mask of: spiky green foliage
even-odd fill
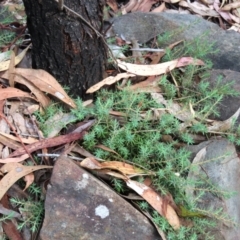
[[[41,190],[36,184],[32,184],[29,188],[28,192],[30,192],[32,196],[25,200],[26,199],[11,198],[10,201],[13,205],[14,207],[18,208],[23,218],[23,219],[18,222],[18,229],[21,229],[20,230],[24,227],[29,227],[32,232],[36,232],[39,228],[42,222],[44,215],[44,202],[42,198],[41,197]]]

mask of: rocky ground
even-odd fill
[[[90,174],[79,168],[76,170],[73,163],[68,159],[59,159],[55,165],[45,204],[46,209],[45,218],[41,233],[42,240],[53,239],[78,239],[75,232],[80,232],[83,239],[96,239],[97,237],[101,239],[161,239],[156,233],[154,229],[149,223],[145,216],[138,212],[128,203]],[[214,83],[215,79],[221,74],[225,82],[232,80],[236,81],[234,86],[238,91],[240,88],[240,74],[238,71],[240,68],[240,48],[237,44],[240,40],[240,35],[236,32],[223,30],[215,24],[202,19],[193,15],[184,14],[184,15],[165,13],[159,13],[157,14],[136,12],[138,13],[128,14],[114,19],[113,33],[123,37],[127,40],[134,39],[144,42],[165,31],[178,31],[179,29],[192,23],[196,23],[186,30],[182,31],[170,41],[177,41],[183,39],[191,40],[204,32],[209,31],[208,40],[211,43],[216,42],[216,46],[220,51],[216,54],[210,57],[213,62],[213,68],[209,81]],[[238,200],[240,196],[240,164],[237,151],[233,145],[224,140],[211,140],[189,149],[193,152],[193,159],[199,150],[206,148],[206,153],[201,158],[194,161],[206,161],[202,169],[213,183],[237,193],[229,199],[225,200],[211,194],[202,197],[201,202],[205,207],[223,208],[226,214],[229,214],[236,222],[240,222],[240,205]],[[216,239],[234,240],[239,238],[240,234],[240,229],[230,224],[226,225],[219,221],[219,225],[216,230],[212,232]],[[240,97],[230,97],[223,100],[220,109],[221,115],[219,120],[226,120],[236,112],[240,105]],[[224,156],[224,153],[230,153],[225,157],[221,157],[221,161],[217,164],[206,160],[216,158],[220,156]],[[190,173],[188,178],[197,178],[196,173]],[[193,192],[189,191],[189,197],[194,196]],[[68,171],[64,170],[69,162]],[[142,20],[144,24],[139,24]],[[236,119],[239,123],[240,118]]]

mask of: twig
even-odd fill
[[[165,50],[164,49],[160,49],[146,48],[132,48],[129,50],[136,51],[142,51],[157,52],[164,52]]]
[[[54,158],[58,157],[63,156],[70,158],[74,160],[81,161],[82,161],[86,158],[82,158],[73,156],[64,155],[60,154],[37,154],[38,157],[47,157]],[[94,157],[96,160],[105,162],[105,160],[95,157]]]

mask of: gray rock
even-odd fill
[[[202,35],[207,32],[210,33],[205,37],[209,44],[216,42],[215,47],[219,52],[213,55],[209,56],[213,63],[215,69],[228,69],[236,71],[239,71],[240,67],[240,45],[238,44],[240,41],[240,34],[232,30],[228,31],[223,30],[217,25],[211,22],[205,20],[195,15],[185,14],[161,13],[149,13],[136,12],[124,15],[111,20],[113,23],[113,33],[128,41],[133,39],[137,40],[141,43],[147,42],[147,41],[156,36],[165,32],[169,32],[174,33],[170,43],[183,39],[187,40],[191,40]]]
[[[195,158],[192,164],[196,166],[190,171],[188,178],[190,181],[198,179],[202,180],[204,176],[207,179],[221,190],[233,193],[237,193],[228,199],[224,199],[208,191],[198,199],[198,207],[201,209],[212,209],[219,210],[221,207],[225,213],[239,225],[240,223],[240,162],[234,146],[224,139],[219,140],[215,140],[204,142],[196,146],[189,146],[189,148],[194,154],[206,146],[206,155],[199,159]],[[217,240],[235,240],[239,239],[240,233],[240,228],[229,221],[218,221],[218,226],[214,229],[210,230]],[[186,192],[187,196],[194,199],[196,196],[196,192],[191,188]]]
[[[72,161],[65,157],[61,157],[57,161],[54,167],[51,179],[51,187],[48,188],[45,204],[45,219],[40,234],[41,240],[52,240],[56,239],[61,240],[97,240],[124,240],[128,239],[149,240],[161,239],[155,229],[143,215],[104,184],[89,173],[84,170]]]
[[[240,72],[233,71],[229,70],[225,70],[215,69],[210,72],[210,78],[207,80],[212,84],[210,85],[214,85],[217,79],[220,77],[222,78],[222,83],[225,84],[234,81],[234,83],[233,87],[236,91],[240,93]],[[225,97],[218,106],[220,115],[219,117],[214,117],[215,119],[220,120],[225,120],[229,118],[237,111],[240,106],[240,96],[228,96],[230,97]],[[238,117],[237,121],[239,125],[240,123],[240,117]]]

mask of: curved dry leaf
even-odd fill
[[[0,199],[2,199],[2,198],[9,188],[17,181],[21,178],[31,173],[32,172],[42,169],[48,168],[54,168],[50,166],[40,166],[42,165],[36,166],[25,166],[21,164],[17,163],[7,163],[1,168],[1,172],[6,173],[7,171],[7,174],[1,179],[0,184]]]
[[[118,10],[118,6],[116,0],[107,0],[106,3],[114,12],[117,12]]]
[[[122,10],[125,9],[123,10],[127,12],[134,11],[134,9],[139,8],[137,7],[141,4],[136,0],[130,0],[127,4],[122,7]]]
[[[14,76],[15,76],[14,81],[20,83],[24,85],[35,95],[38,100],[42,105],[45,109],[50,103],[50,99],[41,91],[33,84],[27,80],[25,79],[21,76],[15,74],[15,71],[14,74],[13,72]],[[6,72],[0,76],[3,78],[9,79],[9,75],[8,72]]]
[[[96,173],[105,174],[111,176],[115,178],[121,179],[127,181],[125,180],[130,179],[126,176],[124,176],[124,175],[117,172],[106,169],[102,169],[100,170],[95,170]]]
[[[217,13],[216,11],[211,9],[204,5],[199,3],[200,2],[192,2],[180,1],[179,4],[180,6],[189,8],[194,12],[202,16],[219,17],[218,11]]]
[[[136,192],[146,200],[159,214],[166,218],[169,223],[173,228],[173,229],[178,230],[181,226],[180,221],[174,209],[167,203],[166,210],[165,208],[165,204],[163,198],[154,191],[154,190],[147,186],[142,183],[140,183],[136,181],[131,180],[127,180],[126,182],[127,186],[134,190]]]
[[[145,76],[160,75],[170,71],[176,68],[185,66],[190,65],[204,65],[204,62],[198,59],[196,59],[189,57],[183,57],[178,59],[171,61],[159,64],[147,65],[141,65],[123,62],[124,61],[117,60],[118,66],[120,68],[130,73],[140,76]]]
[[[31,45],[30,45],[25,49],[20,53],[20,54],[15,57],[15,65],[19,64],[25,55],[27,51]],[[0,71],[3,71],[8,69],[9,68],[10,60],[6,60],[8,61],[0,62]]]
[[[16,68],[15,73],[20,75],[26,79],[42,91],[50,94],[54,96],[71,107],[75,108],[76,106],[74,102],[67,94],[61,86],[54,77],[47,72],[43,70]]]
[[[102,86],[106,85],[110,85],[124,78],[132,77],[136,76],[134,74],[124,73],[120,73],[115,76],[111,76],[106,78],[100,82],[94,85],[88,89],[86,93],[92,93],[96,91],[102,87]]]
[[[23,190],[24,192],[27,188],[28,190],[28,188],[34,181],[34,174],[32,173],[30,173],[24,177],[24,181],[26,182],[25,188]]]
[[[13,135],[1,132],[0,133],[0,134],[12,140],[19,142],[22,142],[27,144],[31,144],[40,141],[36,139],[31,137],[25,138],[19,137],[21,136],[17,137],[13,136]],[[21,138],[21,141],[20,140],[19,138]]]
[[[139,6],[135,11],[145,12],[149,12],[152,7],[152,5],[153,5],[158,1],[156,0],[143,0],[139,2],[141,3],[140,4]]]
[[[94,170],[98,170],[102,169],[101,165],[102,164],[97,161],[97,159],[96,161],[94,157],[87,157],[89,158],[85,158],[80,164],[80,166],[81,166],[88,169]]]
[[[143,174],[147,173],[143,170],[134,166],[123,162],[115,161],[98,162],[94,157],[87,157],[89,158],[85,158],[80,164],[82,167],[93,170],[101,170],[105,169],[116,170],[120,172],[125,175],[136,175]]]
[[[211,132],[224,132],[228,130],[232,127],[233,121],[237,119],[239,117],[240,113],[240,107],[231,117],[224,121],[213,121],[211,124],[211,126],[207,127],[208,131]]]
[[[109,161],[107,162],[102,162],[101,165],[102,169],[106,168],[109,169],[116,170],[126,175],[135,175],[135,176],[139,174],[143,174],[147,173],[143,170],[134,166],[123,162],[113,161]]]
[[[235,22],[235,23],[240,24],[240,18],[235,16],[235,15],[229,13],[230,18]],[[238,29],[239,29],[239,25],[238,24]],[[237,27],[236,25],[235,27]],[[234,23],[234,25],[235,25],[235,24]],[[239,31],[239,30],[238,30],[238,31]]]
[[[151,93],[162,92],[162,90],[159,86],[159,83],[161,78],[158,75],[157,77],[153,76],[150,76],[145,80],[130,86],[126,89],[133,91],[137,90],[139,92]]]
[[[162,2],[161,5],[153,9],[151,12],[162,12],[166,9],[165,2]]]
[[[82,147],[82,146],[77,145],[71,150],[74,152],[76,152],[85,157],[93,157],[94,159],[94,155],[93,155]]]
[[[14,158],[10,158],[0,159],[0,163],[10,163],[15,162],[16,163],[21,162],[27,159],[28,157],[29,159],[29,155],[27,154],[25,154],[19,157]]]
[[[158,93],[151,93],[152,98],[157,102],[157,103],[162,104],[166,107],[166,111],[167,111],[173,115],[178,119],[184,122],[186,122],[188,123],[194,120],[195,116],[194,113],[187,109],[182,107],[181,105],[177,103],[170,100],[165,100],[162,94]]]
[[[232,9],[235,9],[240,7],[240,1],[238,1],[231,3],[227,4],[223,7],[220,9],[223,11],[228,11]]]
[[[57,112],[56,114],[52,116],[48,119],[45,122],[46,125],[49,126],[49,130],[46,136],[48,138],[57,136],[62,129],[68,124],[73,122],[76,121],[76,117],[71,113],[69,113]]]
[[[238,26],[233,25],[235,26],[233,26],[227,30],[232,30],[238,32],[240,32],[240,25]]]
[[[109,148],[106,146],[102,144],[98,144],[94,146],[98,148],[99,148],[105,151],[107,151],[113,153],[117,155],[120,155],[118,153],[110,148]]]
[[[21,97],[31,98],[32,99],[36,101],[36,99],[35,99],[28,93],[27,93],[15,88],[7,87],[9,88],[1,89],[0,90],[0,100],[4,100],[8,98]]]
[[[231,22],[231,16],[230,18],[229,12],[227,12],[221,11],[220,6],[219,8],[220,2],[219,0],[214,0],[213,6],[214,8],[220,15],[223,19],[229,22],[230,20]]]

